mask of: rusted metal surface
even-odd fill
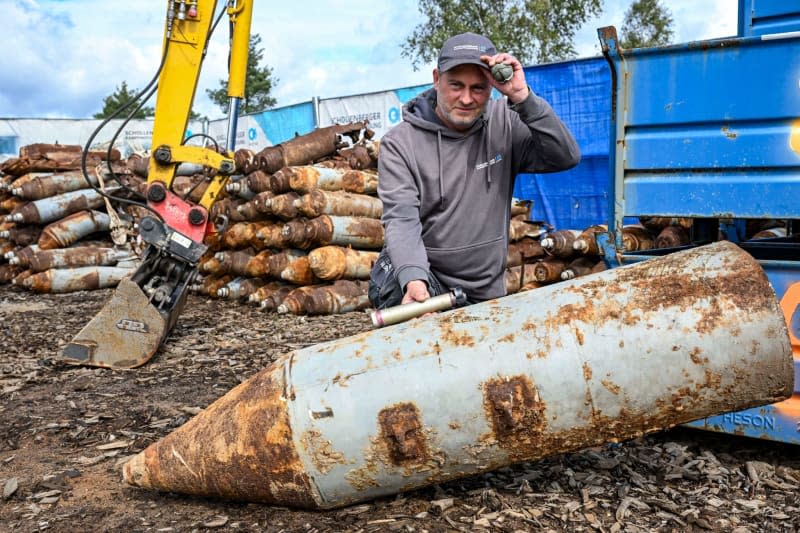
[[[362,194],[377,194],[378,175],[376,172],[357,170],[346,171],[342,178],[342,189],[347,192]]]
[[[288,177],[290,188],[298,193],[305,194],[317,188],[323,188],[327,190],[339,190],[343,189],[342,178],[346,171],[342,170],[318,166],[298,166],[287,168],[282,170]]]
[[[306,301],[310,292],[319,287],[318,285],[308,285],[295,288],[286,295],[281,303],[276,307],[276,312],[280,314],[294,314],[296,315],[305,314],[307,305]],[[267,308],[263,304],[262,307]]]
[[[229,226],[224,232],[222,238],[222,242],[225,247],[232,249],[238,249],[250,247],[264,248],[261,245],[262,241],[258,237],[258,232],[270,223],[248,222],[239,222]]]
[[[366,127],[366,121],[342,125],[335,125],[318,129],[308,134],[296,137],[289,141],[275,146],[268,147],[254,155],[244,154],[237,160],[237,166],[242,165],[243,172],[248,173],[256,170],[260,170],[268,174],[272,174],[284,167],[300,165],[331,155],[341,146],[340,136],[356,134]]]
[[[171,188],[173,192],[182,198],[186,197],[194,203],[198,203],[208,187],[210,183],[202,174],[186,176],[180,175],[175,176]]]
[[[41,272],[56,268],[69,268],[95,266],[113,266],[121,261],[133,259],[135,255],[132,251],[88,246],[82,246],[73,248],[59,249],[42,249],[31,256],[29,263],[32,270],[36,272]]]
[[[320,189],[315,189],[299,198],[295,204],[300,213],[307,217],[312,218],[322,215],[354,216],[381,219],[383,203],[376,197],[339,191],[327,191]]]
[[[313,315],[318,314],[336,314],[367,309],[370,305],[367,292],[368,288],[368,283],[364,281],[339,280],[330,285],[318,287],[307,294],[305,309],[306,313]]]
[[[361,144],[357,144],[349,148],[340,149],[338,153],[348,164],[352,169],[361,170],[371,168],[375,168],[377,165],[377,155],[367,147]]]
[[[34,253],[38,252],[40,248],[38,244],[34,244],[22,248],[14,252],[6,253],[5,256],[10,264],[21,266],[26,268],[30,265],[30,261]]]
[[[307,256],[307,252],[297,249],[287,248],[270,255],[267,260],[268,275],[276,279],[281,279],[281,274],[290,264],[299,259]]]
[[[64,293],[113,287],[117,286],[122,279],[127,277],[135,270],[131,268],[124,268],[109,266],[90,266],[86,267],[64,268],[55,268],[34,274],[22,281],[21,286],[37,292]]]
[[[540,286],[535,274],[536,267],[536,263],[527,263],[523,265],[513,266],[506,269],[505,276],[505,284],[507,294],[512,294],[521,290],[523,286],[527,285],[529,289],[535,287],[530,284],[536,284],[536,287]]]
[[[229,181],[225,187],[225,191],[229,194],[250,201],[256,193],[249,188],[248,181],[245,179],[240,179],[237,181]]]
[[[509,240],[513,242],[527,237],[538,238],[546,231],[538,224],[522,220],[512,219],[510,220],[509,235]]]
[[[596,266],[603,261],[598,258],[590,256],[580,256],[570,262],[560,275],[561,280],[568,280],[572,279],[593,273]]]
[[[26,203],[17,208],[10,214],[6,216],[5,220],[28,224],[45,224],[62,218],[76,212],[91,209],[95,209],[103,205],[103,198],[93,189],[84,189]],[[108,188],[107,192],[112,192],[113,188]]]
[[[27,203],[27,201],[17,197],[13,196],[9,196],[0,202],[0,214],[9,214],[15,211],[19,208]],[[10,222],[12,220],[7,220]]]
[[[279,287],[272,291],[259,302],[260,308],[267,312],[275,312],[280,305],[284,302],[286,297],[297,288],[292,285],[284,285],[286,286]]]
[[[6,241],[0,241],[0,258],[0,262],[2,262],[2,259],[5,259],[7,254],[16,250],[20,248],[15,243]]]
[[[217,297],[217,291],[228,283],[234,278],[230,275],[226,274],[221,276],[208,276],[191,286],[190,289],[195,292],[200,294],[212,297]]]
[[[544,251],[538,239],[526,237],[516,242],[509,243],[507,258],[507,267],[513,267],[521,265],[524,262],[528,262],[536,258],[544,256]]]
[[[287,282],[303,286],[310,285],[318,281],[315,277],[310,267],[308,257],[305,255],[294,257],[285,267],[280,273],[280,278]]]
[[[635,251],[642,251],[652,249],[655,245],[655,238],[647,229],[639,225],[629,225],[622,228],[622,237],[623,247],[626,252]]]
[[[293,172],[293,167],[284,167],[270,176],[269,189],[276,194],[282,194],[291,191],[290,178]]]
[[[652,232],[658,233],[667,227],[674,226],[680,227],[686,230],[690,229],[694,221],[690,218],[666,217],[640,216],[639,219],[640,224]]]
[[[783,400],[791,395],[794,379],[790,344],[783,314],[763,271],[751,257],[730,243],[719,243],[467,307],[291,352],[211,405],[197,417],[131,460],[124,468],[127,482],[159,490],[299,507],[330,508],[381,497],[556,454],[631,438],[714,414]]]
[[[287,221],[296,218],[299,213],[295,204],[300,196],[295,192],[291,191],[282,194],[276,195],[271,198],[265,199],[263,203],[264,210],[281,219]]]
[[[9,159],[0,164],[0,172],[15,176],[20,176],[33,172],[48,172],[76,170],[81,168],[82,147],[73,145],[39,144],[24,146],[20,149],[20,157]],[[105,160],[107,152],[103,151],[90,151],[87,155],[87,166],[92,167]],[[119,161],[120,155],[119,150],[113,149],[111,153],[111,161]]]
[[[98,211],[79,211],[44,227],[38,241],[39,247],[44,250],[58,248],[65,248],[94,233],[104,231],[108,231],[110,222],[108,215]]]
[[[30,277],[35,274],[32,269],[28,268],[23,270],[14,276],[10,283],[15,285],[22,286],[23,282]]]
[[[305,225],[306,232],[302,241],[303,244],[351,246],[367,249],[380,249],[383,245],[384,233],[380,220],[361,217],[344,217],[323,215],[308,221]]]
[[[561,274],[568,264],[566,260],[558,257],[550,256],[534,264],[534,278],[541,283],[552,283],[561,280]]]
[[[124,465],[123,475],[126,482],[140,487],[157,488],[173,487],[166,490],[198,495],[305,508],[318,508],[321,500],[295,447],[295,434],[286,405],[293,395],[287,380],[291,357],[282,357],[270,370],[261,372],[205,409],[174,433],[155,443]]]
[[[216,220],[222,217],[226,217],[229,222],[234,223],[243,222],[247,219],[238,211],[238,207],[245,204],[247,201],[239,198],[225,198],[216,202],[215,202],[211,209],[210,216],[212,220]]]
[[[248,188],[256,194],[256,195],[263,192],[271,191],[271,176],[261,171],[255,171],[248,174],[246,179],[247,179]]]
[[[238,276],[243,276],[246,269],[247,264],[255,255],[253,249],[246,249],[237,251],[229,250],[215,253],[213,257],[215,261],[204,261],[200,266],[200,272],[217,275],[225,274],[229,273]]]
[[[313,166],[300,166],[281,169],[281,176],[285,175],[292,190],[305,195],[315,189],[320,189],[328,191],[342,191],[361,194],[376,194],[378,175],[374,172],[324,167],[320,165]],[[275,186],[273,181],[273,191],[277,192]]]
[[[531,200],[517,200],[512,203],[510,211],[510,215],[513,217],[517,216],[521,216],[527,219],[530,215],[533,203]]]
[[[256,235],[257,239],[252,245],[258,249],[270,248],[284,248],[291,245],[290,241],[284,234],[284,225],[279,223],[263,223]]]
[[[782,227],[775,227],[759,231],[750,238],[754,240],[760,239],[781,238],[787,236],[786,228]]]
[[[568,258],[574,255],[575,251],[573,248],[573,244],[576,238],[580,236],[582,232],[578,230],[565,229],[551,232],[541,239],[541,246],[547,254],[557,257],[564,258]]]
[[[603,225],[594,225],[583,231],[579,237],[574,240],[573,247],[576,252],[587,255],[600,255],[600,251],[596,239],[596,234],[598,233],[607,231],[607,226]]]
[[[246,299],[253,293],[266,283],[263,279],[255,278],[250,278],[238,277],[216,291],[219,298],[225,298],[231,300],[238,300],[242,301]]]
[[[19,274],[23,271],[23,267],[17,265],[9,264],[0,264],[0,284],[4,284],[9,283]]]
[[[257,194],[250,200],[236,207],[238,212],[245,221],[256,221],[265,220],[270,218],[271,213],[267,204],[271,198],[275,196],[271,191],[268,191]]]
[[[287,293],[295,287],[283,282],[273,281],[269,281],[257,289],[248,296],[248,303],[255,304],[259,304],[265,300],[278,290],[287,289]]]
[[[36,243],[41,235],[42,229],[40,226],[19,226],[0,231],[0,239],[6,239],[20,246],[27,246]]]
[[[198,265],[198,272],[204,275],[219,275],[228,273],[229,265],[216,257],[216,254],[210,255],[207,254],[203,257],[202,257]]]
[[[231,270],[233,274],[250,277],[261,277],[269,274],[269,259],[275,252],[271,250],[263,250],[251,258],[240,268],[240,263],[234,262]]]
[[[690,235],[688,230],[681,226],[677,225],[666,225],[658,234],[655,243],[655,248],[669,248],[681,246],[690,242]]]
[[[306,218],[299,218],[291,220],[284,224],[281,230],[281,236],[289,246],[304,249],[310,248],[315,242],[315,236],[312,232],[313,229],[310,224],[310,220]]]
[[[365,280],[369,279],[371,270],[378,256],[378,252],[370,251],[356,250],[339,246],[323,246],[309,251],[309,264],[316,277],[322,280],[355,279]]]
[[[90,188],[82,172],[75,171],[45,176],[38,176],[17,186],[11,187],[11,193],[16,196],[26,200],[38,200],[65,193]],[[96,179],[90,175],[95,185],[97,184]]]

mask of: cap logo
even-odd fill
[[[486,52],[486,48],[485,46],[481,46],[469,44],[466,44],[462,45],[457,45],[453,47],[453,51],[464,50],[474,50],[482,52]]]

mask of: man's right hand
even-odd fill
[[[421,280],[411,280],[406,286],[404,295],[401,304],[405,304],[417,301],[421,302],[430,298],[430,295],[428,291],[427,284]]]

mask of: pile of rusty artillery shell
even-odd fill
[[[6,161],[0,167],[0,274],[0,283],[13,283],[17,286],[39,292],[65,292],[96,289],[115,286],[121,278],[130,274],[135,267],[137,258],[133,251],[114,248],[109,238],[110,219],[103,198],[91,185],[98,186],[98,172],[102,172],[107,192],[119,190],[119,184],[107,170],[109,163],[105,162],[106,152],[91,152],[87,159],[88,180],[79,169],[81,160],[81,147],[37,144],[24,147],[20,150],[20,157]],[[111,163],[115,172],[124,170],[115,149],[111,154]]]
[[[206,241],[209,249],[200,262],[198,280],[192,288],[208,296],[261,306],[266,311],[296,314],[333,314],[368,308],[367,281],[383,243],[382,205],[377,195],[376,161],[378,146],[363,122],[322,129],[256,153],[246,150],[238,150],[235,158],[241,174],[233,177],[225,187],[226,196],[212,207],[212,218],[224,218],[229,223],[221,233],[209,235]]]

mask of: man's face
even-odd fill
[[[433,73],[437,97],[436,113],[445,126],[458,131],[468,130],[483,112],[490,97],[491,87],[483,68],[472,64],[463,64],[440,74],[436,68]]]

